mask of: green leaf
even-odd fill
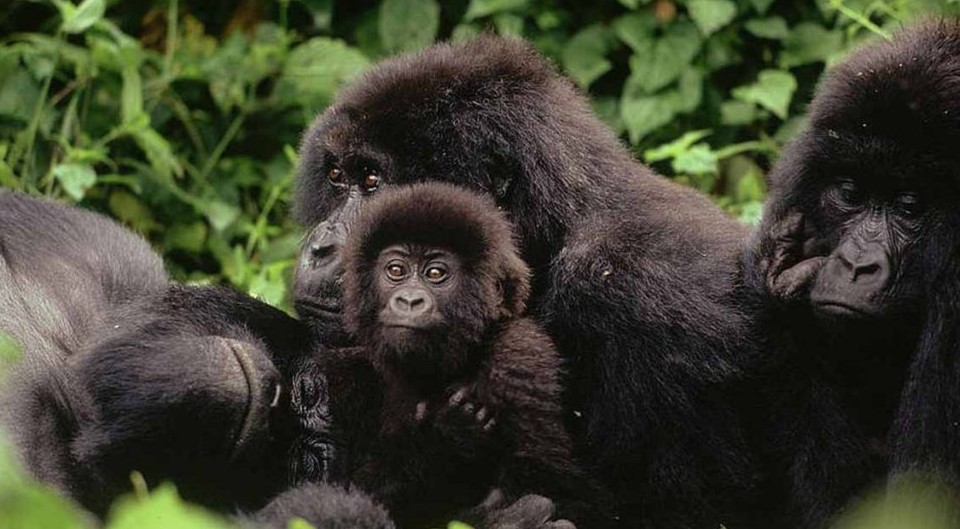
[[[123,123],[129,123],[133,122],[144,113],[143,106],[143,96],[142,81],[138,66],[128,66],[123,69],[122,74],[121,105],[121,114]]]
[[[806,22],[794,27],[783,41],[784,48],[780,56],[780,62],[783,68],[792,68],[796,66],[818,62],[824,62],[833,55],[843,50],[843,36],[841,32],[829,30],[818,24]]]
[[[66,163],[57,165],[53,170],[53,174],[60,183],[64,190],[74,201],[78,201],[82,200],[86,193],[96,182],[96,173],[89,165],[77,163]]]
[[[131,226],[136,230],[142,233],[148,232],[156,225],[150,209],[140,201],[140,199],[133,195],[124,191],[115,191],[110,194],[108,201],[108,205],[110,212],[124,223]]]
[[[691,18],[700,30],[703,35],[710,35],[728,24],[733,20],[737,13],[736,4],[729,0],[690,0],[687,5],[687,8]]]
[[[757,117],[757,109],[755,103],[733,100],[722,102],[720,107],[721,117],[721,123],[725,125],[736,126],[744,125],[753,122]]]
[[[636,52],[641,53],[649,53],[653,46],[653,39],[658,27],[658,23],[654,15],[649,11],[630,13],[615,20],[612,27],[618,38]]]
[[[165,483],[153,491],[145,498],[131,496],[123,497],[111,508],[107,526],[111,529],[168,529],[174,527],[181,529],[229,529],[230,525],[213,515],[181,500],[174,487]]]
[[[0,332],[0,377],[2,377],[5,370],[19,362],[22,356],[22,351],[20,343],[12,337]]]
[[[473,527],[465,523],[458,521],[452,521],[448,523],[447,529],[473,529]]]
[[[586,28],[575,35],[562,50],[561,61],[565,69],[580,87],[585,88],[612,68],[612,64],[605,58],[610,49],[610,33],[604,26],[594,25]]]
[[[624,91],[629,92],[638,89],[643,93],[650,94],[678,79],[682,73],[690,68],[690,64],[700,51],[702,41],[696,29],[691,24],[676,24],[660,39],[650,41],[646,50],[637,49],[630,59],[631,76],[627,80]]]
[[[218,232],[222,232],[239,218],[241,214],[240,210],[234,206],[218,200],[201,202],[201,209],[210,222],[211,226]]]
[[[471,0],[470,4],[464,17],[464,21],[471,21],[498,13],[519,11],[526,8],[530,0]]]
[[[716,174],[718,171],[717,159],[714,153],[707,144],[698,144],[679,154],[672,162],[672,169],[679,174],[699,175],[712,174]]]
[[[698,130],[688,132],[671,142],[649,149],[644,152],[644,160],[649,163],[654,163],[677,157],[699,141],[711,134],[710,130]]]
[[[208,227],[204,222],[200,221],[187,224],[178,223],[168,227],[164,235],[164,249],[178,249],[193,253],[199,253],[203,250],[208,232]]]
[[[65,9],[61,11],[63,18],[61,29],[68,34],[76,34],[81,33],[97,22],[102,19],[105,13],[105,0],[85,0],[73,10]]]
[[[746,30],[757,37],[775,40],[781,40],[785,38],[789,35],[789,30],[784,19],[778,16],[773,17],[754,19],[747,21],[744,26]]]
[[[765,14],[774,1],[775,0],[750,0],[750,2],[758,14]]]
[[[669,99],[662,96],[647,96],[649,97],[628,98],[621,101],[621,116],[628,132],[631,143],[635,144],[651,132],[670,122],[677,113],[670,104]]]
[[[435,0],[384,0],[381,4],[379,10],[378,30],[382,44],[388,51],[397,52],[415,51],[432,43],[436,37],[440,20],[440,8]]]
[[[757,83],[736,88],[731,92],[734,97],[742,101],[755,103],[769,110],[782,119],[786,119],[791,99],[797,87],[797,82],[793,75],[789,72],[777,70],[765,70],[759,73]]]
[[[140,127],[132,132],[135,141],[145,153],[151,168],[160,176],[165,179],[169,179],[175,176],[181,176],[184,169],[174,154],[169,142],[154,129],[147,127]],[[146,117],[145,113],[140,115]]]
[[[295,517],[288,522],[287,529],[315,529],[313,525],[301,518]]]
[[[522,36],[524,25],[524,19],[518,15],[507,13],[501,13],[493,16],[494,25],[497,29],[497,33],[501,35]]]
[[[277,91],[284,99],[293,101],[314,112],[322,109],[330,102],[343,84],[351,80],[369,65],[369,59],[357,49],[349,46],[341,40],[319,37],[314,38],[295,48],[290,54],[278,81]]]

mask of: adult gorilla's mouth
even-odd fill
[[[231,458],[235,459],[239,457],[251,443],[256,433],[264,430],[260,425],[266,423],[269,419],[270,410],[279,405],[282,389],[277,372],[259,367],[253,356],[260,352],[250,344],[232,340],[226,340],[229,348],[241,369],[247,385],[247,405],[241,422],[233,437],[234,443]]]
[[[329,297],[323,298],[299,298],[294,301],[294,307],[296,311],[301,317],[329,321],[335,321],[340,319],[342,314],[342,305],[339,298]]]
[[[842,301],[830,300],[813,301],[818,313],[835,318],[854,319],[873,319],[879,315],[875,307],[863,305],[856,305]]]

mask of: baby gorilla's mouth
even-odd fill
[[[231,456],[234,459],[240,456],[248,445],[255,431],[260,431],[258,425],[267,422],[270,409],[279,405],[282,389],[278,379],[274,374],[266,372],[258,368],[252,356],[259,352],[250,344],[233,340],[226,340],[228,346],[241,369],[247,385],[247,404],[242,421],[234,437],[234,444]]]

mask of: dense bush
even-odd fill
[[[229,283],[282,306],[300,235],[287,214],[298,135],[310,118],[330,102],[339,87],[380,57],[421,48],[438,39],[463,39],[485,30],[525,36],[551,57],[594,98],[596,109],[642,158],[666,174],[714,196],[717,202],[749,223],[756,218],[764,192],[762,175],[783,144],[801,125],[803,109],[822,70],[860,40],[883,36],[904,22],[924,14],[957,11],[957,0],[821,0],[813,3],[764,0],[630,0],[586,2],[551,0],[350,0],[237,0],[233,2],[84,0],[78,6],[67,0],[8,0],[0,10],[0,185],[82,204],[113,216],[145,235],[160,249],[179,280]]]

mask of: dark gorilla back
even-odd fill
[[[747,285],[755,294],[772,353],[764,381],[767,409],[759,415],[765,427],[764,443],[777,486],[767,488],[788,506],[785,513],[793,525],[821,527],[867,485],[882,481],[891,473],[917,470],[939,474],[960,487],[960,407],[960,222],[960,25],[955,21],[937,21],[906,29],[890,41],[863,47],[834,68],[822,83],[811,106],[809,127],[791,144],[771,175],[771,193],[762,224],[744,260]]]
[[[329,342],[349,340],[340,330],[339,267],[336,249],[366,200],[378,187],[441,179],[490,195],[517,226],[523,258],[531,265],[534,277],[531,313],[549,330],[568,364],[565,407],[583,453],[596,472],[619,491],[623,516],[633,521],[645,520],[657,527],[713,526],[733,515],[720,513],[741,496],[752,471],[721,387],[740,374],[740,363],[750,344],[747,318],[732,295],[738,250],[745,230],[697,193],[662,178],[635,161],[607,127],[591,113],[587,99],[528,45],[508,38],[482,37],[464,44],[441,44],[416,54],[385,61],[347,88],[307,132],[302,143],[296,214],[301,222],[315,227],[305,247],[295,286],[297,310]]]

